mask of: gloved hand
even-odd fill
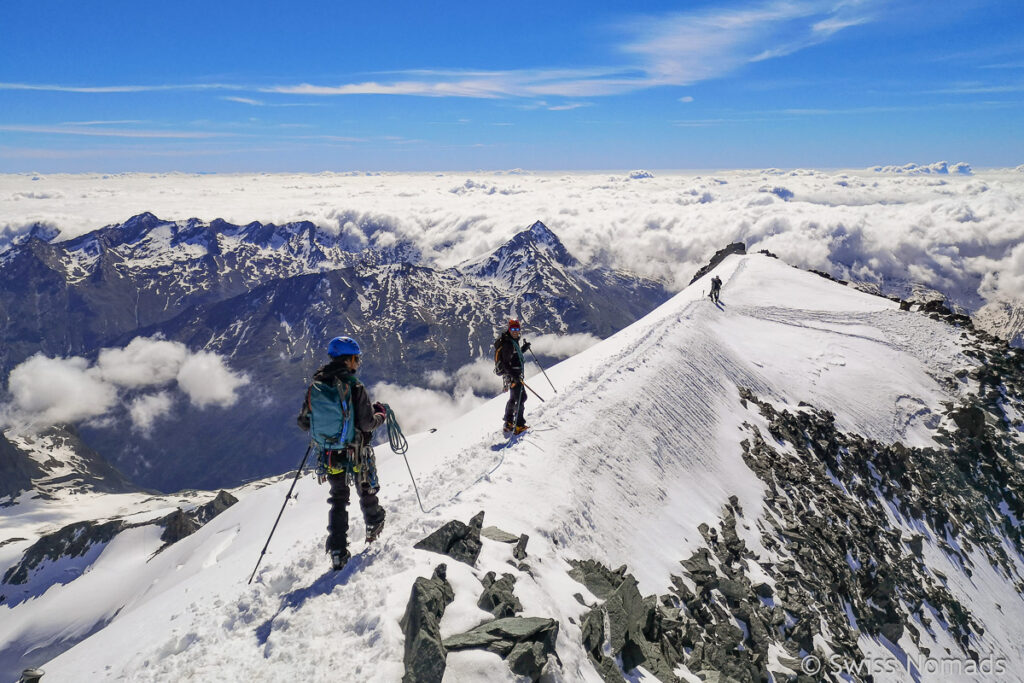
[[[373,409],[375,414],[379,414],[386,415],[386,407],[383,403],[379,402],[375,402],[373,405]]]
[[[527,352],[531,347],[531,345],[528,341],[523,343],[520,347],[522,352]]]

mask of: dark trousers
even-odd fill
[[[347,550],[347,534],[349,521],[347,508],[350,500],[350,490],[345,473],[327,476],[330,486],[328,532],[326,547],[327,551],[339,550],[343,552]],[[384,520],[385,512],[379,503],[377,495],[379,487],[373,487],[367,482],[362,483],[356,482],[355,484],[359,497],[363,518],[367,525],[374,525]]]
[[[510,387],[509,392],[510,396],[505,409],[505,422],[510,422],[519,425],[525,425],[524,412],[525,404],[527,397],[527,391],[521,380]]]

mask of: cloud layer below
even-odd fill
[[[430,266],[445,267],[490,252],[538,219],[547,224],[584,263],[622,268],[665,281],[680,290],[715,251],[731,241],[744,241],[751,250],[768,249],[794,265],[827,271],[841,278],[891,284],[915,280],[951,295],[956,302],[973,310],[987,301],[1021,297],[1024,278],[1021,250],[1024,239],[1024,174],[1016,169],[976,171],[974,175],[913,175],[865,170],[844,172],[766,170],[655,174],[632,179],[628,173],[544,174],[513,173],[252,175],[0,175],[0,233],[9,237],[37,222],[55,226],[65,239],[148,210],[165,219],[222,218],[236,223],[310,220],[334,232],[345,230],[359,246],[415,245]]]

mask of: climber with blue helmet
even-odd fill
[[[378,537],[384,524],[385,513],[377,497],[379,486],[371,441],[373,432],[386,421],[386,407],[381,403],[371,403],[364,385],[355,377],[362,360],[361,349],[353,337],[341,336],[330,340],[327,350],[331,361],[317,370],[297,420],[300,429],[310,431],[315,443],[323,430],[319,428],[322,423],[333,422],[339,435],[335,443],[321,441],[317,450],[319,455],[318,474],[330,484],[328,535],[326,549],[336,570],[343,568],[351,556],[347,547],[348,513],[347,509],[350,498],[350,482],[356,485],[366,529],[366,542],[370,543]],[[338,405],[326,405],[323,396],[335,397]],[[336,417],[330,417],[332,408]]]

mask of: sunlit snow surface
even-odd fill
[[[510,571],[511,546],[486,540],[476,569],[411,546],[446,521],[486,511],[485,524],[531,536],[527,550],[534,577],[520,572],[515,590],[529,616],[557,618],[564,680],[600,681],[579,644],[583,607],[570,596],[579,591],[592,604],[595,598],[568,577],[566,559],[593,558],[615,567],[625,562],[645,594],[665,592],[681,561],[702,543],[697,524],[715,523],[728,496],[736,494],[745,513],[737,530],[756,553],[765,554],[752,523],[761,513],[762,485],[740,458],[741,422],[763,423],[739,404],[738,384],[790,410],[802,400],[835,413],[839,426],[884,441],[926,444],[928,412],[920,410],[947,397],[937,380],[957,357],[959,331],[921,315],[899,311],[893,302],[847,289],[764,256],[731,257],[716,270],[724,281],[721,310],[704,297],[705,282],[700,280],[642,320],[547,371],[558,393],[539,375],[527,380],[547,401],[530,400],[526,414],[534,429],[508,448],[498,429],[505,398],[500,396],[462,418],[410,438],[409,459],[428,513],[420,512],[402,458],[378,448],[383,503],[389,515],[383,537],[364,549],[354,505],[351,564],[340,574],[329,571],[323,547],[327,492],[310,477],[301,479],[252,586],[247,580],[287,490],[288,480],[238,494],[242,500],[196,533],[152,558],[160,541],[142,532],[118,537],[81,579],[0,615],[2,643],[31,636],[39,643],[89,631],[99,615],[116,616],[110,624],[45,666],[52,680],[346,680],[395,681],[401,679],[404,641],[399,625],[414,579],[446,561],[456,597],[443,618],[442,635],[456,634],[490,617],[475,606],[483,573]],[[1009,659],[1011,673],[1024,669],[1024,611],[1018,594],[979,558],[973,579],[966,578],[938,549],[925,546],[929,564],[950,576],[950,588],[983,623],[983,647]],[[513,680],[505,663],[493,655],[469,652],[449,654],[445,681]],[[886,652],[880,643],[862,637],[861,646],[868,655]],[[933,651],[957,646],[941,630]],[[296,462],[305,445],[296,432]],[[899,644],[914,652],[908,637]]]
[[[167,220],[222,218],[234,223],[311,221],[343,235],[350,248],[391,247],[401,241],[417,245],[428,265],[450,266],[488,253],[537,220],[542,220],[583,263],[611,265],[662,278],[679,290],[714,251],[730,241],[744,241],[749,248],[768,249],[793,265],[824,270],[846,279],[896,284],[914,281],[943,292],[972,311],[988,301],[1021,298],[1024,291],[1024,173],[1019,170],[975,170],[974,175],[908,175],[897,172],[773,170],[659,173],[636,179],[626,173],[520,174],[482,173],[351,175],[338,174],[184,175],[0,175],[0,244],[13,233],[39,221],[59,229],[63,240],[147,211]]]

